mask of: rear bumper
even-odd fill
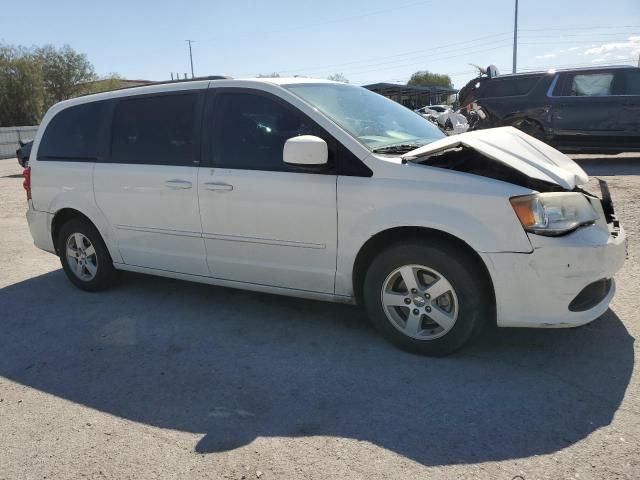
[[[555,238],[532,235],[533,252],[529,254],[513,253],[488,253],[483,255],[492,275],[496,297],[497,325],[507,327],[533,327],[556,328],[579,326],[596,319],[606,311],[615,293],[615,282],[611,280],[602,289],[595,288],[605,280],[611,279],[624,263],[626,256],[626,237],[624,229],[604,231],[601,227],[593,225],[564,236]],[[587,293],[593,295],[585,301],[583,291],[588,287]]]
[[[46,212],[41,212],[33,209],[29,201],[29,208],[26,213],[26,216],[29,227],[35,246],[41,249],[55,254],[55,250],[52,239],[51,232],[51,214]]]

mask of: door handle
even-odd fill
[[[171,179],[173,180],[169,180],[165,181],[165,185],[170,188],[175,189],[188,189],[192,188],[192,182],[184,180],[178,179]]]
[[[215,191],[231,191],[233,190],[233,186],[229,184],[224,183],[212,182],[204,182],[205,189]]]

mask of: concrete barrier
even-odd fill
[[[20,146],[19,141],[28,141],[33,140],[37,132],[38,126],[16,126],[12,127],[0,127],[0,159],[11,158],[16,156],[16,151]]]

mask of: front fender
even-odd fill
[[[353,266],[358,253],[365,243],[376,234],[397,227],[421,227],[441,231],[462,240],[478,253],[506,251],[528,253],[532,251],[531,243],[510,206],[508,199],[511,195],[502,191],[509,188],[506,184],[488,179],[469,185],[451,182],[465,182],[461,177],[449,182],[445,180],[447,171],[433,173],[435,181],[431,182],[368,178],[341,177],[338,183],[339,216],[338,220],[339,244],[337,259],[336,294],[351,295]]]

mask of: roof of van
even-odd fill
[[[570,68],[560,68],[556,69],[552,68],[545,70],[540,70],[523,72],[502,74],[492,77],[493,79],[510,78],[524,76],[548,74],[561,73],[565,72],[594,71],[617,69],[627,69],[638,68],[631,65],[611,65],[607,66],[601,65],[593,66]]]
[[[240,83],[270,84],[279,86],[297,84],[317,84],[321,83],[330,84],[340,84],[342,83],[329,80],[301,77],[236,78],[216,76],[214,77],[202,77],[191,79],[183,79],[171,81],[163,81],[151,83],[147,85],[126,87],[98,93],[83,95],[62,101],[54,105],[51,109],[57,111],[62,108],[78,104],[107,99],[146,93],[158,93],[172,91],[199,89],[207,88],[210,82]]]
[[[330,80],[314,78],[302,77],[263,77],[259,78],[239,78],[234,80],[251,81],[266,83],[270,83],[278,85],[298,84],[309,83],[318,83],[337,84],[343,82],[338,82]]]

